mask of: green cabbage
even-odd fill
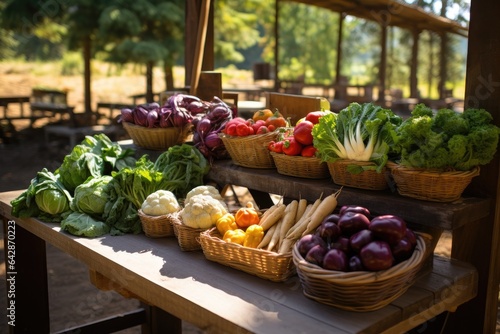
[[[69,205],[68,198],[60,190],[52,189],[47,189],[36,193],[35,197],[35,201],[39,209],[49,214],[54,215],[61,214],[69,209]]]
[[[72,195],[77,186],[85,182],[89,177],[96,178],[103,175],[111,175],[111,171],[119,170],[127,166],[133,166],[135,163],[134,153],[136,152],[132,149],[123,150],[118,143],[114,143],[104,134],[99,134],[92,136],[86,136],[84,140],[79,144],[74,146],[70,154],[66,155],[61,165],[55,173],[61,175],[61,181]]]
[[[109,189],[108,183],[114,178],[109,175],[104,175],[99,177],[89,179],[75,188],[74,195],[71,205],[71,210],[89,214],[95,217],[103,214],[106,203],[110,200]]]
[[[69,206],[72,199],[71,195],[60,181],[60,176],[56,175],[44,168],[32,179],[28,188],[18,197],[11,201],[12,209],[12,215],[16,217],[36,217],[48,222],[59,222],[61,218],[60,215],[71,208]]]
[[[103,222],[99,221],[84,213],[77,212],[73,212],[66,216],[61,222],[61,229],[70,233],[77,236],[94,237],[98,237],[106,234],[110,232],[110,227]]]

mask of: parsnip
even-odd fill
[[[257,248],[262,249],[264,249],[269,243],[273,236],[274,232],[276,228],[276,225],[274,225],[266,231],[264,235],[264,237],[260,243],[257,247]]]
[[[297,220],[293,223],[296,223],[302,217],[308,205],[307,200],[305,199],[300,199],[298,203],[297,211],[295,219]]]
[[[296,221],[294,224],[287,232],[285,236],[286,237],[295,231],[302,222],[310,215],[310,211],[312,210],[313,204],[308,204],[304,212],[300,218],[301,219],[297,219],[296,217]]]
[[[265,217],[261,218],[259,224],[263,229],[265,231],[267,230],[280,220],[282,217],[286,208],[286,205],[282,203],[277,203],[268,210],[273,210],[270,214]]]
[[[276,226],[275,230],[273,231],[273,235],[266,249],[269,251],[272,251],[278,243],[281,229],[282,219],[280,219],[274,226]]]
[[[286,207],[281,225],[281,229],[279,234],[280,238],[278,243],[281,244],[286,235],[286,234],[290,228],[294,225],[298,207],[299,201],[295,200],[292,200]]]
[[[323,219],[333,212],[336,207],[338,203],[337,198],[341,190],[324,198],[313,213],[312,213],[306,229],[302,232],[302,236],[311,233],[322,223]]]
[[[318,198],[312,205],[309,210],[306,209],[308,212],[304,214],[300,221],[295,224],[292,232],[287,234],[287,238],[298,239],[302,234],[304,230],[306,230],[308,224],[309,224],[311,216],[317,209],[320,204],[321,204],[322,200],[321,198]]]

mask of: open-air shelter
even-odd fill
[[[446,49],[447,34],[451,33],[464,37],[468,37],[468,28],[452,20],[425,11],[420,7],[393,0],[362,0],[358,1],[336,0],[293,0],[289,1],[277,0],[275,4],[275,26],[274,31],[277,47],[280,39],[279,22],[280,3],[293,2],[315,6],[336,12],[340,15],[338,35],[335,85],[339,84],[343,76],[341,72],[343,24],[345,16],[352,16],[375,22],[381,26],[380,45],[381,49],[378,81],[379,95],[378,99],[383,101],[386,85],[387,39],[387,29],[392,26],[407,29],[412,33],[413,39],[410,63],[410,97],[418,97],[417,79],[418,57],[419,49],[418,45],[420,33],[424,31],[431,31],[441,36],[441,50]],[[207,17],[207,33],[205,37],[203,70],[213,70],[213,24]],[[191,72],[193,62],[192,58],[196,51],[196,39],[186,39],[186,80],[192,79]],[[441,97],[443,97],[446,78],[446,61],[445,52],[440,52],[440,74],[439,89]],[[186,25],[186,36],[195,36],[199,34],[197,16],[186,16],[189,24]],[[275,85],[274,89],[278,91],[280,83],[278,79],[279,65],[279,48],[275,47],[274,71]],[[211,15],[209,10],[206,15]]]
[[[453,33],[468,37],[468,46],[465,99],[465,107],[483,108],[489,111],[496,125],[500,125],[500,90],[496,87],[500,86],[500,50],[498,46],[500,31],[500,21],[497,14],[500,10],[500,2],[492,0],[471,0],[470,23],[468,29],[448,20],[432,15],[424,13],[416,7],[407,5],[399,1],[381,0],[338,1],[333,0],[305,0],[300,2],[320,6],[343,13],[372,19],[383,18],[380,22],[385,29],[390,25],[397,25],[414,30],[416,35],[423,29],[428,29],[442,34]],[[467,191],[472,196],[491,198],[491,207],[487,216],[476,223],[461,227],[453,233],[453,245],[451,257],[473,263],[479,273],[478,292],[477,297],[461,306],[448,319],[447,332],[453,333],[462,332],[475,332],[472,327],[482,323],[483,333],[495,333],[500,275],[500,204],[499,159],[498,154],[491,163],[481,169],[481,174],[473,180]],[[194,63],[199,62],[199,70],[212,71],[214,65],[213,42],[213,22],[211,1],[203,0],[187,0],[186,5],[186,77],[191,78],[200,73],[192,71]],[[204,22],[206,35],[201,39],[198,30],[198,22]],[[203,53],[195,53],[201,40]],[[204,16],[207,20],[199,19]],[[416,64],[412,65],[413,72]]]

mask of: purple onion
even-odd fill
[[[196,115],[200,114],[205,113],[207,112],[209,108],[204,102],[200,101],[193,101],[187,105],[186,108],[192,115]]]
[[[211,149],[218,147],[222,145],[222,141],[219,137],[217,133],[213,132],[211,132],[205,137],[204,142],[207,147]]]
[[[172,110],[168,108],[164,107],[162,107],[161,109],[160,107],[159,120],[159,126],[163,128],[170,127],[174,126],[173,125],[171,120]]]
[[[128,108],[125,108],[121,110],[121,116],[119,121],[134,123],[134,118],[132,109]]]
[[[155,110],[151,110],[148,114],[147,119],[148,127],[150,128],[157,127],[159,120],[158,112]]]
[[[203,136],[211,130],[212,126],[212,124],[210,120],[206,118],[204,118],[197,122],[197,124],[196,129],[198,133]]]
[[[135,125],[146,126],[144,127],[148,126],[148,117],[149,111],[143,107],[141,106],[136,106],[133,111],[133,115]]]

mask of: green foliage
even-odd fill
[[[462,114],[448,109],[440,109],[434,114],[431,109],[422,104],[418,104],[412,112],[412,116],[406,120],[398,129],[399,140],[398,144],[401,148],[401,165],[419,168],[425,168],[445,170],[450,169],[465,171],[472,169],[473,167],[489,163],[496,152],[500,133],[500,129],[492,123],[492,115],[483,109],[466,109]]]
[[[61,74],[64,75],[71,75],[82,74],[83,72],[83,61],[81,55],[81,54],[73,52],[66,52],[63,56],[61,62]]]

